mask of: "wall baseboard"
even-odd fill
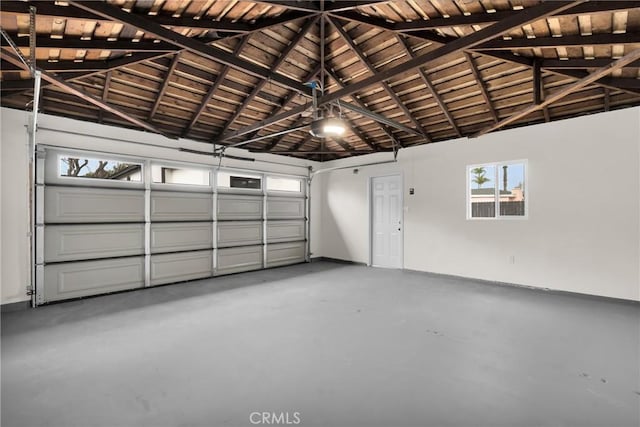
[[[354,265],[367,266],[367,264],[362,262],[357,262],[353,261],[321,256],[322,257],[312,257],[309,262],[317,262],[324,261],[337,263],[349,265]]]
[[[21,311],[31,308],[31,302],[29,301],[18,301],[20,302],[9,303],[0,305],[0,312],[5,313],[7,313]]]
[[[478,282],[484,284],[524,289],[539,292],[570,296],[598,300],[605,300],[618,303],[627,303],[635,305],[640,305],[640,301],[620,298],[575,292],[534,286],[524,285],[515,283],[489,280],[463,276],[410,269],[402,269],[405,271],[425,274],[438,277]]]

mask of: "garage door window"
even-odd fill
[[[217,176],[218,178],[217,185],[219,188],[242,189],[257,190],[261,189],[262,180],[260,176],[244,174],[230,173],[220,171]]]
[[[177,168],[158,165],[154,165],[151,167],[152,173],[152,180],[154,183],[177,184],[188,185],[209,186],[210,184],[209,172],[205,170],[192,168]]]
[[[267,177],[267,183],[266,183],[268,191],[280,191],[294,193],[299,193],[302,191],[300,179],[287,178],[275,177]]]
[[[142,182],[142,165],[140,164],[126,162],[107,159],[101,159],[67,156],[63,156],[59,158],[59,176],[66,178],[79,178],[109,180]]]

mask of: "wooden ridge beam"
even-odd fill
[[[584,2],[584,0],[566,2],[546,2],[520,11],[513,16],[498,22],[491,26],[457,39],[396,66],[380,72],[329,94],[323,96],[318,100],[318,104],[322,105],[332,102],[361,91],[365,88],[409,71],[425,66],[430,62],[447,55],[469,49],[501,35],[511,30],[561,12]],[[238,130],[233,133],[237,135],[253,131],[271,120],[282,121],[301,112],[293,108],[288,113],[267,119],[253,125]],[[234,137],[228,135],[224,138]]]
[[[543,101],[539,104],[534,104],[519,111],[491,126],[484,129],[473,136],[477,137],[501,128],[529,115],[561,99],[570,94],[583,88],[616,70],[621,68],[634,61],[640,59],[640,49],[637,49],[608,65],[597,70],[585,77],[550,95]]]

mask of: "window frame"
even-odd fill
[[[115,155],[97,153],[89,153],[81,152],[75,153],[71,150],[65,150],[57,153],[55,157],[57,173],[55,178],[65,185],[73,185],[70,183],[76,183],[80,185],[91,186],[91,183],[102,183],[106,184],[113,183],[119,183],[115,186],[143,186],[145,179],[145,171],[146,167],[145,162],[138,159],[131,159]],[[80,159],[85,159],[97,161],[109,161],[125,163],[132,165],[141,166],[139,171],[141,179],[139,181],[125,180],[116,180],[105,178],[62,175],[60,168],[62,159],[73,157]],[[94,158],[90,155],[95,154]]]
[[[278,175],[276,174],[265,174],[265,179],[264,184],[265,192],[269,194],[286,196],[293,197],[301,197],[306,194],[305,189],[306,182],[305,178],[299,177]],[[269,179],[285,179],[294,180],[298,181],[300,185],[299,190],[295,191],[285,190],[279,190],[269,189],[268,186]]]
[[[258,195],[264,194],[266,187],[266,173],[262,172],[252,172],[238,169],[222,168],[217,169],[213,168],[213,174],[215,178],[215,191],[221,193],[251,194]],[[236,176],[248,178],[255,178],[260,179],[260,188],[226,187],[220,185],[219,173],[224,173],[230,176]]]
[[[527,220],[529,217],[529,205],[530,201],[528,179],[528,173],[529,169],[528,164],[528,159],[513,160],[493,162],[489,162],[477,164],[467,165],[465,170],[466,172],[466,194],[465,198],[466,204],[466,220],[478,220],[482,221],[487,220]],[[511,166],[513,165],[523,165],[524,169],[523,177],[524,195],[524,215],[500,215],[499,179],[500,173],[500,169],[504,166]],[[495,167],[495,174],[494,178],[495,182],[494,200],[495,206],[495,215],[492,217],[473,217],[471,205],[472,204],[471,197],[470,170],[480,167]]]

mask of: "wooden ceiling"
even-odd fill
[[[640,4],[636,1],[432,0],[340,1],[139,0],[26,2],[1,1],[1,28],[28,61],[30,57],[30,32],[35,27],[35,65],[42,72],[43,86],[40,105],[42,112],[113,125],[140,128],[165,135],[319,160],[331,159],[486,133],[497,129],[543,122],[640,104]],[[10,44],[2,38],[1,105],[30,110],[33,98],[33,78]],[[311,88],[305,83],[323,80],[325,91],[318,103],[339,106],[351,127],[342,139],[317,139],[308,133]],[[30,6],[36,6],[35,26],[30,23]]]

